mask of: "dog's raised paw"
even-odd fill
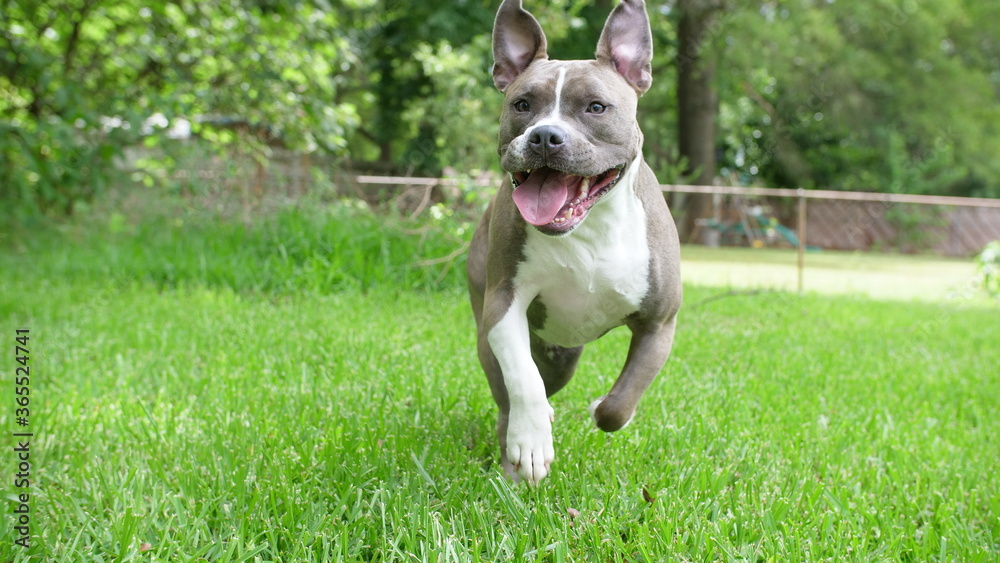
[[[596,412],[597,408],[606,397],[606,395],[602,395],[593,401],[588,405],[587,409],[595,423],[597,423]]]
[[[615,431],[620,430],[628,426],[633,421],[635,414],[635,410],[630,413],[623,423],[621,421],[622,417],[620,413],[610,412],[612,413],[598,413],[598,408],[604,401],[608,395],[603,395],[592,401],[588,406],[588,411],[595,424],[601,429],[607,431]]]

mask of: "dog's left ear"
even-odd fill
[[[597,60],[610,63],[641,96],[651,85],[652,38],[649,21],[643,0],[622,0],[620,4],[613,10],[607,20],[598,43],[596,54]]]

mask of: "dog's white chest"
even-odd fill
[[[534,330],[545,340],[564,347],[580,346],[594,340],[612,328],[621,325],[627,316],[638,311],[649,287],[649,264],[650,254],[647,237],[645,211],[631,187],[633,178],[623,178],[624,182],[592,209],[590,215],[578,229],[564,237],[551,237],[529,228],[522,262],[515,278],[515,292],[529,302],[537,298],[544,308],[544,321]]]

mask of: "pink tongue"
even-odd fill
[[[569,199],[571,184],[572,180],[579,177],[544,168],[532,172],[527,179],[514,190],[513,199],[523,218],[529,223],[536,226],[541,226],[552,222],[557,216]]]

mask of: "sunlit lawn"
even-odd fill
[[[973,286],[977,271],[972,258],[945,258],[929,255],[903,255],[895,254],[827,251],[811,252],[805,253],[803,285],[806,291],[834,294],[861,294],[880,299],[907,300],[946,300],[958,297],[977,296]],[[684,246],[682,250],[683,276],[689,283],[737,288],[763,288],[796,291],[798,282],[798,256],[794,249],[711,248],[700,246]]]

